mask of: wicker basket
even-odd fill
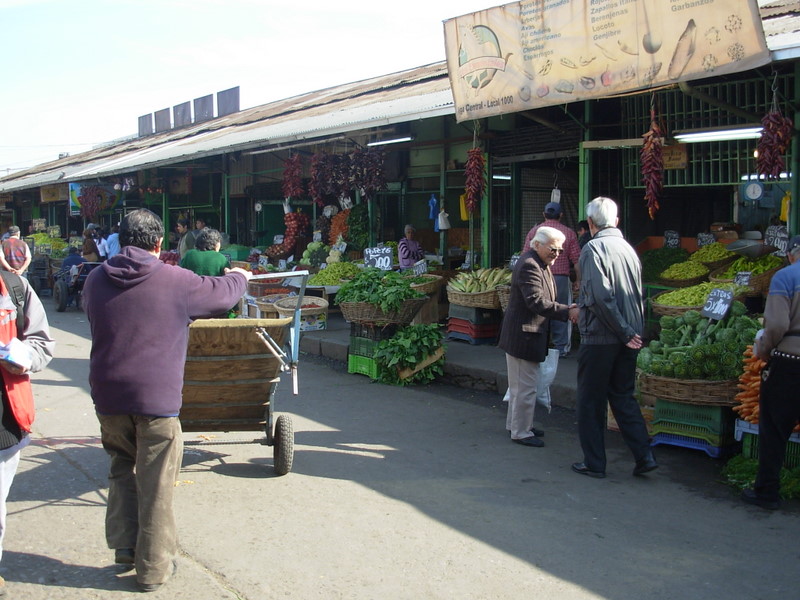
[[[240,268],[248,271],[252,270],[253,263],[247,261],[231,260],[230,263],[232,268]]]
[[[658,303],[658,297],[671,292],[671,290],[666,290],[657,294],[650,299],[651,308],[653,313],[664,316],[681,316],[689,310],[695,310],[699,311],[702,310],[703,306],[671,306]]]
[[[261,312],[263,318],[277,318],[279,314],[274,304],[279,300],[287,298],[287,294],[271,294],[269,295],[257,298],[255,302]]]
[[[656,399],[661,399],[689,404],[694,404],[724,406],[733,406],[737,403],[734,398],[739,391],[738,386],[738,380],[723,380],[719,381],[705,380],[688,380],[665,377],[648,374],[641,374],[638,379],[638,387],[643,400],[655,402]]]
[[[668,279],[659,277],[658,281],[660,285],[676,288],[689,287],[696,285],[703,282],[708,281],[708,274],[688,279]]]
[[[785,265],[781,265],[765,272],[751,277],[748,285],[752,290],[746,293],[745,296],[756,297],[760,295],[765,295],[768,293],[771,280],[774,274]],[[727,269],[727,265],[717,269],[710,274],[709,281],[716,283],[730,283],[734,282],[734,278],[724,278],[720,277]]]
[[[291,291],[289,288],[282,285],[284,279],[280,278],[275,278],[271,279],[267,278],[261,279],[253,279],[248,282],[248,294],[255,297],[261,297],[273,294],[287,294]]]
[[[301,316],[309,316],[321,314],[327,312],[328,308],[328,301],[324,298],[312,296],[304,296],[300,311]],[[297,309],[298,305],[299,296],[290,296],[278,300],[274,303],[274,307],[280,316],[285,317],[292,317]]]
[[[498,299],[500,306],[503,311],[507,310],[508,305],[510,297],[510,285],[500,285],[495,288],[497,293]]]
[[[410,323],[424,304],[428,301],[427,297],[405,300],[399,310],[386,313],[377,305],[365,302],[343,302],[339,304],[342,314],[346,321],[353,323],[373,323],[406,325]]]
[[[711,271],[715,270],[728,265],[738,258],[738,255],[732,253],[732,255],[713,262],[701,262]]]
[[[470,293],[460,292],[448,287],[447,294],[449,303],[462,306],[495,309],[499,309],[500,307],[497,290],[493,289],[481,292]]]
[[[428,279],[423,283],[411,284],[411,288],[417,291],[427,295],[437,292],[443,282],[443,278],[439,275],[427,274],[420,276]]]

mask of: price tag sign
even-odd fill
[[[412,267],[414,275],[422,275],[428,273],[428,265],[427,260],[423,259],[416,262]]]
[[[52,246],[49,244],[41,244],[36,246],[36,250],[37,254],[47,255],[51,255],[52,251]]]
[[[785,257],[788,246],[789,237],[787,227],[772,225],[767,227],[764,236],[764,243],[779,249],[772,254],[781,257]]]
[[[733,301],[734,296],[732,291],[715,288],[709,293],[700,315],[709,319],[720,320],[724,318],[728,311]]]
[[[321,242],[322,240],[322,235],[320,231],[315,231],[313,232],[312,241],[315,242]]]
[[[61,229],[59,225],[54,225],[56,226],[48,226],[47,229],[47,234],[51,237],[61,237]]]
[[[376,267],[383,270],[392,270],[392,249],[389,247],[375,247],[373,248],[364,248],[364,262],[367,267]]]
[[[266,268],[269,264],[269,257],[264,255],[260,255],[258,260],[258,264],[260,267],[264,267]]]
[[[697,244],[698,248],[714,243],[716,239],[713,233],[704,232],[698,233],[697,238]]]
[[[516,253],[511,256],[509,264],[509,268],[513,270],[514,267],[518,261],[520,257],[521,256],[517,253]]]
[[[282,235],[275,235],[273,239],[273,244],[282,244],[284,240],[284,236]]]
[[[84,239],[81,237],[74,236],[69,238],[69,243],[68,241],[69,246],[78,248],[82,248],[83,240]]]
[[[681,239],[679,231],[671,230],[665,230],[664,235],[664,247],[671,248],[679,248]]]
[[[734,282],[736,285],[749,286],[751,277],[751,272],[747,271],[737,272],[734,278]]]
[[[278,270],[282,272],[285,272],[287,268],[287,263],[286,259],[279,259],[278,264]]]
[[[346,250],[347,244],[344,240],[333,245],[332,248],[333,250],[337,250],[344,254]]]

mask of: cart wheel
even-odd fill
[[[64,312],[68,301],[69,293],[67,283],[61,280],[58,280],[55,285],[53,293],[57,312]]]
[[[294,438],[293,425],[291,419],[285,415],[281,415],[277,417],[275,424],[273,457],[274,459],[274,469],[277,475],[284,475],[290,472],[293,463],[294,443]]]

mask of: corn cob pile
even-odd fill
[[[511,271],[503,268],[480,268],[474,271],[462,272],[448,282],[448,288],[454,291],[468,293],[475,293],[488,291],[493,289],[499,285],[509,284],[511,281]]]

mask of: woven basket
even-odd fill
[[[657,294],[650,299],[651,308],[653,313],[664,316],[681,316],[689,310],[695,310],[699,311],[702,310],[703,306],[671,306],[658,303],[658,297],[668,293],[672,290],[666,290]]]
[[[733,406],[737,403],[734,399],[738,391],[738,379],[721,381],[699,380],[688,380],[665,377],[648,374],[641,374],[638,379],[638,387],[643,399],[655,402],[659,398],[665,400],[690,404],[725,406]]]
[[[710,262],[701,262],[711,271],[715,270],[728,265],[739,257],[735,254],[716,261]]]
[[[304,296],[300,311],[301,316],[309,316],[321,314],[328,311],[328,301],[321,297],[309,296]],[[289,296],[276,301],[274,305],[275,310],[283,317],[293,317],[298,307],[299,296]]]
[[[269,279],[266,278],[262,279],[256,279],[248,281],[248,294],[255,297],[261,297],[273,294],[287,294],[291,291],[289,288],[282,285],[284,279],[280,278]]]
[[[781,265],[765,272],[751,277],[748,285],[752,290],[744,295],[751,297],[756,297],[760,295],[765,295],[768,293],[771,280],[774,274],[785,265]],[[727,270],[727,265],[717,269],[710,274],[709,281],[716,283],[730,283],[734,282],[734,278],[721,278],[722,273]]]
[[[240,268],[248,271],[252,270],[253,263],[247,261],[231,260],[230,263],[232,268]]]
[[[406,325],[410,323],[424,304],[428,301],[427,297],[405,300],[398,311],[383,312],[378,305],[365,302],[341,302],[339,306],[346,321],[353,323],[373,323]]]
[[[499,309],[500,307],[497,290],[493,289],[481,292],[471,293],[460,292],[448,287],[447,290],[448,302],[454,304],[462,306],[495,309]]]
[[[411,284],[411,288],[427,295],[431,294],[437,291],[443,282],[443,278],[440,275],[426,274],[421,276],[428,280],[427,282],[415,284]]]
[[[708,280],[708,274],[688,279],[668,279],[659,277],[658,281],[660,285],[676,288],[689,287],[699,284]]]
[[[262,314],[263,318],[277,318],[279,314],[274,304],[279,300],[286,298],[287,294],[271,294],[269,295],[257,298],[255,302]]]
[[[499,303],[502,310],[506,312],[510,297],[510,285],[500,285],[495,288],[497,294]]]

